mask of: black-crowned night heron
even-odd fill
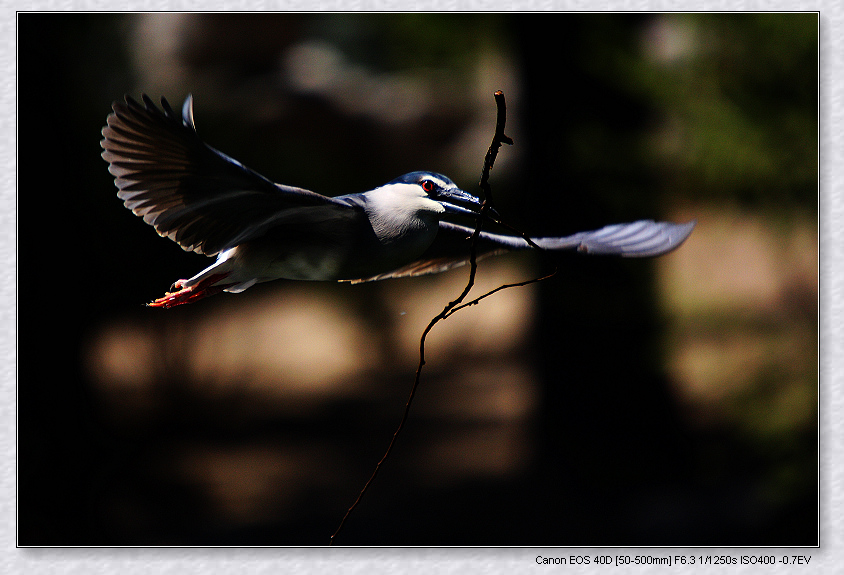
[[[190,279],[178,280],[167,294],[148,305],[166,308],[198,300],[221,291],[238,293],[257,283],[280,278],[290,279],[359,282],[441,272],[469,262],[472,228],[442,220],[447,215],[478,216],[481,204],[479,199],[459,189],[449,178],[432,172],[411,172],[371,191],[330,198],[301,188],[274,183],[200,140],[194,126],[192,97],[185,99],[181,119],[162,97],[162,112],[144,94],[143,105],[127,96],[125,103],[115,102],[102,133],[103,158],[107,161],[124,205],[163,235],[177,242],[184,250],[217,257],[216,262]],[[680,224],[644,220],[561,237],[531,238],[543,250],[640,257],[657,256],[678,247],[690,234],[695,222]],[[522,237],[482,232],[476,244],[477,258],[514,250],[533,249]]]

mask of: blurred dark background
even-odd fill
[[[817,311],[817,178],[818,18],[816,14],[497,15],[154,14],[18,14],[18,545],[325,545],[388,445],[412,384],[421,330],[465,285],[466,269],[438,276],[351,286],[277,281],[167,311],[141,306],[209,263],[160,237],[122,206],[100,152],[100,132],[113,100],[143,92],[176,105],[193,93],[197,128],[205,141],[274,180],[331,195],[367,190],[412,169],[438,170],[473,192],[494,127],[494,90],[505,90],[512,147],[502,148],[491,181],[500,213],[531,234],[560,235],[640,218],[699,221],[692,238],[676,252],[654,261],[567,257],[555,279],[503,292],[437,326],[429,338],[428,361],[408,424],[393,454],[336,541],[344,545],[695,546],[786,546],[818,544]],[[532,253],[481,262],[478,290],[532,277],[554,268]]]

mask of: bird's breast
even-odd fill
[[[409,214],[395,213],[369,213],[368,215],[372,232],[377,244],[375,251],[380,252],[379,255],[391,261],[399,261],[401,266],[418,257],[430,246],[437,234],[438,226],[438,220],[435,215],[422,212]]]

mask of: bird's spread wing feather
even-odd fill
[[[191,96],[186,99],[181,119],[162,97],[160,111],[145,94],[142,104],[127,96],[125,102],[115,102],[102,133],[103,158],[107,161],[124,205],[155,228],[159,234],[176,241],[183,249],[211,256],[246,240],[262,235],[285,209],[293,207],[348,204],[307,190],[276,184],[201,141],[194,128]]]
[[[651,257],[660,255],[676,249],[691,233],[695,225],[694,221],[681,224],[648,220],[642,220],[631,223],[609,225],[594,231],[581,232],[565,237],[532,238],[534,242],[543,249],[557,251],[574,249],[581,253],[597,255],[613,255],[625,257]]]
[[[573,251],[586,254],[603,255],[613,255],[625,257],[651,257],[666,253],[676,248],[691,234],[696,222],[681,224],[643,220],[638,222],[610,225],[597,230],[577,233],[570,236],[558,237],[530,238],[542,250],[554,252]],[[440,222],[438,234],[434,242],[419,259],[393,271],[373,277],[354,280],[353,283],[442,272],[469,263],[473,229],[447,222]],[[533,249],[522,237],[481,232],[476,245],[476,259],[480,260],[489,256],[515,250]]]

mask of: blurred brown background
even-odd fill
[[[461,291],[467,272],[352,286],[279,281],[162,312],[141,306],[210,262],[162,239],[121,205],[97,143],[112,101],[126,94],[164,96],[175,106],[192,92],[198,131],[205,141],[277,181],[333,195],[365,191],[410,170],[439,170],[473,193],[495,122],[494,90],[505,90],[512,147],[502,149],[491,180],[500,213],[531,234],[560,235],[640,218],[699,220],[694,234],[678,251],[653,261],[569,257],[554,280],[501,293],[437,325],[428,340],[426,367],[410,418],[392,456],[336,541],[345,545],[815,545],[817,543],[818,19],[816,14],[502,15],[20,14],[18,18],[18,270],[18,544],[23,545],[325,545],[390,441],[413,381],[419,337],[427,322]],[[476,292],[550,271],[554,266],[530,253],[481,262]]]

